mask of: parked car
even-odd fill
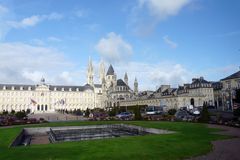
[[[133,114],[130,112],[121,112],[121,113],[116,115],[117,120],[118,119],[125,120],[129,120],[133,119]]]
[[[90,116],[90,120],[107,120],[109,116],[108,115],[107,113],[103,112],[93,112],[95,113],[90,113],[89,118]]]

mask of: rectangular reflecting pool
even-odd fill
[[[12,147],[19,146],[27,146],[33,144],[44,144],[61,142],[70,141],[77,141],[97,139],[112,138],[122,137],[129,136],[142,136],[150,134],[164,134],[175,133],[171,131],[152,128],[147,128],[134,125],[122,124],[108,124],[106,125],[100,125],[78,126],[56,127],[48,127],[28,128],[24,128],[11,145]]]

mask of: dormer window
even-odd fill
[[[69,87],[69,91],[72,91],[71,87],[70,89]]]
[[[54,91],[57,91],[57,89],[58,88],[54,87]]]
[[[79,88],[76,88],[76,91],[79,91]]]
[[[64,91],[64,88],[62,88],[61,91]]]
[[[29,90],[33,89],[29,86],[28,89]]]
[[[14,86],[13,87],[12,85],[11,90],[14,90]]]
[[[24,87],[20,86],[20,90],[23,90],[23,88]]]

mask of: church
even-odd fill
[[[94,83],[94,71],[92,61],[90,58],[87,69],[87,83],[82,86],[51,85],[46,83],[44,78],[42,78],[39,84],[32,85],[32,84],[27,85],[15,84],[0,84],[0,112],[5,111],[11,112],[13,110],[17,111],[24,110],[29,110],[35,113],[41,113],[45,112],[50,113],[60,109],[72,110],[77,109],[86,110],[87,108],[91,109],[96,108],[103,108],[110,107],[119,106],[120,101],[129,100],[138,94],[138,83],[136,77],[134,84],[134,90],[131,89],[128,84],[128,77],[126,72],[123,80],[121,79],[117,79],[117,74],[116,74],[112,65],[111,64],[105,74],[105,67],[104,62],[101,62],[99,70],[100,84]]]

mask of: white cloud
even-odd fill
[[[127,72],[129,79],[129,85],[133,90],[133,86],[135,77],[137,78],[139,85],[139,89],[142,90],[155,90],[157,85],[158,86],[165,84],[168,84],[172,86],[172,87],[176,87],[185,83],[191,82],[192,77],[197,76],[193,74],[187,69],[182,65],[177,63],[171,62],[164,62],[162,61],[158,63],[154,64],[142,62],[136,62],[132,61],[132,62],[123,63],[116,65],[113,66],[116,73],[118,77],[117,76],[118,79],[122,78],[123,79],[125,72]],[[107,66],[106,70],[109,67]]]
[[[138,3],[132,9],[130,14],[129,23],[127,24],[128,28],[131,28],[135,34],[142,36],[146,36],[152,33],[158,24],[169,17],[177,15],[183,8],[189,4],[193,0],[138,0]]]
[[[9,11],[8,8],[2,5],[0,5],[0,15],[7,13]]]
[[[169,39],[169,35],[168,37],[167,35],[163,37],[164,42],[172,48],[177,48],[178,46],[178,44],[177,43],[172,41],[172,40]]]
[[[103,58],[109,62],[114,62],[127,59],[127,57],[128,57],[133,53],[132,46],[123,39],[122,38],[121,36],[114,33],[115,32],[109,32],[106,37],[100,39],[100,40],[95,47],[95,48],[97,51]]]
[[[44,47],[34,46],[28,44],[20,43],[0,43],[0,83],[35,83],[39,82],[40,78],[43,76],[46,78],[47,82],[54,83],[60,83],[57,81],[58,77],[64,77],[63,70],[71,70],[74,74],[77,70],[74,69],[74,64],[68,61],[64,55],[64,54],[55,49],[51,48]],[[75,83],[80,79],[75,75],[74,75],[76,79]],[[78,75],[79,77],[82,75]]]
[[[48,37],[47,40],[53,42],[61,42],[62,40],[60,38],[51,36],[52,37]]]
[[[2,5],[0,5],[0,41],[3,39],[9,30],[9,27],[6,23],[6,19],[10,17],[12,15],[10,14],[9,13],[9,9],[6,7]]]
[[[17,28],[24,28],[34,26],[41,22],[45,20],[59,20],[63,18],[63,16],[61,14],[57,13],[52,13],[48,15],[33,15],[29,17],[27,17],[23,19],[20,21],[9,21],[7,22],[10,27]]]
[[[167,0],[139,0],[139,6],[141,7],[146,6],[148,9],[151,15],[154,16],[158,17],[158,19],[162,19],[160,20],[167,18],[167,17],[176,15],[182,8],[188,4],[189,4],[190,0],[173,0],[175,1]]]
[[[40,46],[46,45],[45,44],[45,42],[43,40],[39,39],[32,39],[30,42],[33,44]]]
[[[23,70],[22,75],[22,76],[28,80],[30,80],[34,82],[35,83],[39,82],[39,81],[42,77],[46,77],[46,76],[43,72],[37,71],[32,71],[32,72],[25,70]]]

